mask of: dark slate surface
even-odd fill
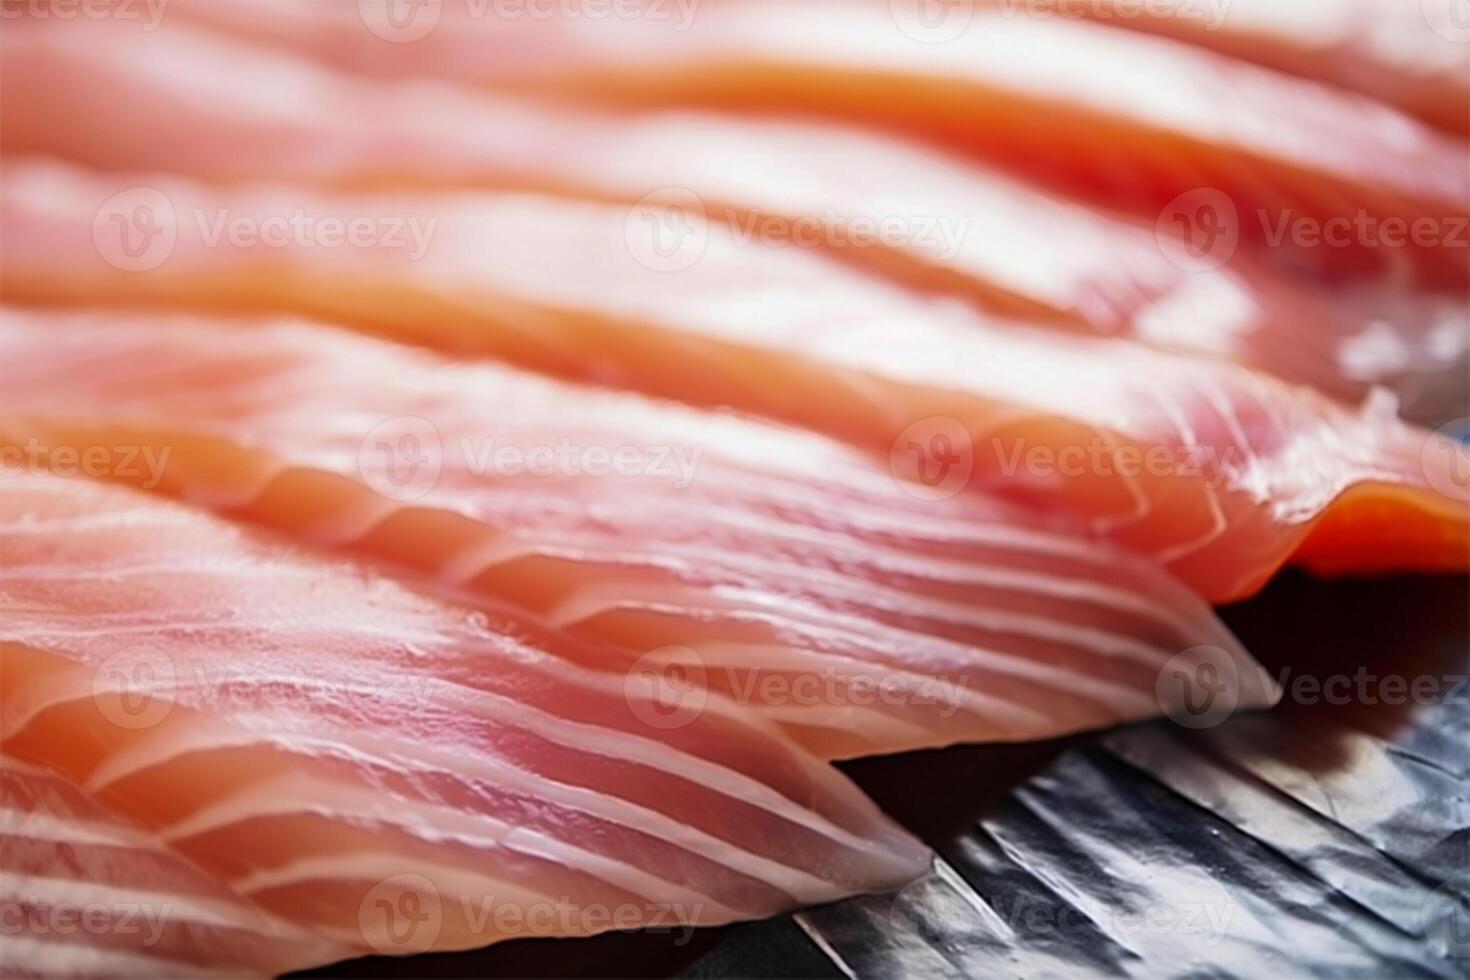
[[[856,762],[845,767],[891,813],[937,848],[936,871],[897,895],[865,897],[782,919],[703,932],[681,946],[671,936],[619,935],[584,941],[510,943],[471,954],[363,960],[322,971],[321,975],[808,977],[1026,977],[1114,975],[1136,977],[1470,977],[1470,691],[1461,680],[1470,670],[1470,582],[1445,578],[1323,584],[1291,574],[1225,616],[1273,675],[1286,679],[1287,699],[1271,713],[1234,716],[1218,727],[1197,732],[1164,721],[1091,738],[1042,745],[970,747]],[[1306,678],[1334,682],[1327,699]]]

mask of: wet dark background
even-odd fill
[[[629,977],[633,976],[754,977],[929,976],[1213,976],[1470,977],[1470,688],[1470,580],[1438,577],[1327,583],[1287,573],[1258,598],[1223,611],[1224,618],[1274,676],[1289,668],[1287,696],[1272,712],[1234,716],[1217,728],[1194,732],[1164,720],[1111,733],[1029,745],[966,747],[853,762],[842,767],[892,815],[937,849],[943,868],[895,896],[871,896],[765,922],[698,931],[682,946],[675,934],[614,934],[587,940],[521,940],[470,953],[359,960],[316,971],[309,976]],[[1293,677],[1353,677],[1347,704],[1294,697]],[[1438,694],[1428,703],[1391,704],[1381,678],[1434,678]]]

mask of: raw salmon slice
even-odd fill
[[[0,907],[6,911],[4,948],[0,960],[6,977],[220,975],[271,975],[351,956],[352,948],[327,941],[254,905],[171,850],[155,835],[143,830],[61,776],[0,755]]]
[[[1252,594],[1288,558],[1324,573],[1464,570],[1470,562],[1470,519],[1463,447],[1400,422],[1387,395],[1353,410],[1233,365],[1157,352],[1125,341],[1071,336],[981,315],[953,301],[916,296],[810,250],[742,246],[729,232],[683,213],[670,234],[666,214],[530,196],[328,197],[268,186],[216,193],[172,177],[94,180],[70,170],[11,166],[0,192],[6,235],[0,245],[0,292],[12,299],[79,302],[142,302],[236,309],[289,309],[449,350],[502,356],[543,371],[617,384],[702,405],[728,405],[827,432],[957,492],[969,485],[1072,517],[1161,562],[1212,601]],[[348,225],[368,231],[349,241]]]
[[[302,966],[327,942],[358,952],[402,953],[475,947],[522,935],[575,936],[636,927],[679,928],[749,919],[903,883],[927,868],[927,850],[886,819],[847,779],[768,727],[740,718],[713,696],[697,704],[668,697],[651,678],[630,673],[626,682],[565,663],[559,650],[574,641],[497,610],[451,602],[354,564],[320,559],[183,506],[123,487],[33,472],[0,478],[0,518],[6,530],[0,596],[3,619],[3,749],[8,756],[61,773],[99,807],[139,826],[228,891],[316,938],[301,948]],[[137,888],[147,885],[142,856],[121,856],[118,872]],[[182,911],[202,888],[160,873],[159,889],[175,890]],[[221,936],[217,958],[258,939]],[[57,874],[52,861],[38,857],[37,871]]]
[[[122,22],[11,22],[0,42],[0,144],[7,152],[46,151],[109,169],[175,171],[215,180],[274,178],[306,183],[537,188],[644,205],[702,212],[746,239],[834,249],[902,281],[958,295],[990,311],[1237,360],[1354,402],[1374,384],[1391,386],[1409,418],[1433,424],[1463,415],[1470,392],[1470,313],[1462,295],[1411,294],[1379,287],[1321,289],[1274,274],[1228,246],[1196,253],[1171,225],[1156,229],[1052,197],[986,168],[892,137],[840,126],[682,113],[622,118],[465,95],[441,85],[376,83],[343,77],[301,59],[210,37],[171,20],[150,34]]]
[[[419,352],[308,325],[74,314],[10,314],[0,331],[7,453],[58,460],[110,456],[90,470],[186,497],[315,541],[348,546],[432,573],[445,582],[509,600],[598,643],[564,654],[605,670],[679,673],[777,721],[820,755],[849,756],[975,741],[1039,739],[1154,715],[1180,706],[1166,672],[1203,658],[1235,680],[1242,708],[1273,701],[1274,688],[1202,602],[1155,567],[1013,507],[969,498],[924,501],[859,455],[818,437],[611,392],[581,389],[492,365],[451,365]]]
[[[1173,41],[1066,18],[1039,18],[985,5],[831,0],[798,3],[732,2],[634,5],[637,16],[502,16],[496,5],[432,4],[401,29],[374,18],[373,6],[278,2],[185,4],[182,14],[366,73],[443,78],[519,91],[630,105],[699,105],[832,115],[907,131],[994,161],[1082,196],[1158,218],[1178,214],[1211,244],[1223,233],[1242,235],[1285,264],[1331,278],[1383,277],[1462,290],[1470,281],[1470,179],[1464,142],[1358,96]]]
[[[1453,3],[1427,0],[1418,4],[1377,0],[1233,0],[1220,4],[1139,4],[1124,0],[1103,0],[1074,5],[1075,16],[1092,16],[1112,26],[1157,33],[1300,76],[1321,80],[1377,99],[1432,124],[1461,135],[1470,135],[1470,23],[1455,20]],[[1031,0],[1037,12],[1059,9],[1055,2]]]

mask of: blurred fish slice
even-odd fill
[[[1111,26],[1160,34],[1296,75],[1323,81],[1379,100],[1438,127],[1463,136],[1470,135],[1470,22],[1456,19],[1454,0],[1423,0],[1417,3],[1386,0],[1225,0],[1195,3],[1141,4],[1127,0],[1096,0],[1063,8],[1053,0],[1015,0],[1039,16],[1056,16],[1059,9],[1075,11],[1071,16],[1091,16]]]
[[[8,153],[44,151],[108,169],[172,171],[212,180],[277,179],[320,185],[532,188],[643,205],[639,213],[681,209],[727,224],[741,240],[823,248],[917,287],[957,295],[989,311],[1025,317],[1059,329],[1114,335],[1241,362],[1355,403],[1377,384],[1396,392],[1406,417],[1433,425],[1464,415],[1470,392],[1470,309],[1460,294],[1409,293],[1375,284],[1324,289],[1270,272],[1224,238],[1202,251],[1167,221],[1157,228],[1056,198],[977,164],[877,132],[812,121],[788,122],[681,112],[632,117],[562,109],[424,83],[378,83],[334,73],[295,56],[231,42],[170,20],[150,34],[118,22],[12,21],[0,41],[0,144]]]
[[[92,462],[95,472],[198,501],[312,541],[351,548],[431,573],[445,583],[506,599],[594,642],[560,648],[563,656],[615,674],[683,675],[698,695],[709,690],[778,722],[819,755],[851,756],[968,742],[1042,739],[1156,715],[1175,708],[1180,694],[1161,680],[1168,668],[1210,659],[1231,677],[1243,708],[1272,702],[1275,688],[1200,600],[1149,563],[1078,536],[1062,524],[990,500],[917,498],[869,461],[819,437],[609,392],[586,390],[491,365],[451,365],[419,352],[301,323],[245,323],[184,317],[9,313],[0,332],[6,455]]]
[[[4,610],[0,742],[7,756],[63,774],[98,807],[134,823],[217,883],[213,891],[242,897],[307,937],[286,964],[300,966],[352,952],[404,953],[477,947],[517,936],[576,936],[639,927],[681,928],[756,918],[907,882],[927,867],[927,850],[888,820],[836,770],[711,696],[694,705],[663,703],[655,685],[633,676],[626,683],[567,664],[560,652],[574,640],[496,610],[448,602],[348,562],[323,560],[176,503],[118,486],[33,472],[0,478],[0,518],[6,529],[0,608]],[[37,879],[78,872],[68,861],[88,858],[132,889],[170,892],[182,917],[210,887],[186,876],[167,855],[121,853],[115,866],[88,851],[46,851],[45,833],[82,834],[90,825],[67,819],[63,828],[25,814],[3,860],[22,862]],[[119,965],[153,953],[121,934],[94,943],[93,959],[70,944],[36,952],[31,936],[22,947],[43,969]],[[215,964],[269,947],[234,903],[217,898]],[[181,920],[177,952],[190,956],[209,935]]]
[[[0,907],[6,912],[4,949],[0,958],[6,977],[272,975],[353,956],[352,947],[328,942],[251,904],[62,777],[9,757],[0,756]]]
[[[238,34],[305,51],[325,61],[369,74],[444,78],[516,91],[627,105],[697,105],[840,117],[907,131],[994,161],[1084,197],[1154,218],[1190,211],[1204,189],[1221,195],[1211,213],[1274,260],[1328,279],[1381,279],[1462,291],[1470,282],[1470,177],[1463,142],[1371,100],[1174,41],[1064,17],[1035,17],[1022,4],[934,3],[930,0],[699,3],[685,7],[659,2],[634,5],[631,15],[596,18],[549,3],[535,16],[505,15],[493,5],[446,4],[399,27],[379,20],[376,8],[317,2],[225,3],[185,4],[185,14]]]
[[[803,425],[885,458],[905,476],[931,474],[946,493],[986,490],[1072,520],[1160,562],[1212,602],[1249,596],[1289,560],[1326,574],[1464,570],[1470,563],[1470,518],[1463,446],[1400,422],[1392,397],[1379,393],[1354,410],[1231,364],[1162,353],[1126,341],[1071,336],[977,313],[954,301],[918,296],[814,251],[752,245],[686,211],[639,210],[527,195],[331,196],[266,185],[219,192],[174,177],[96,177],[66,168],[17,164],[0,187],[0,213],[8,231],[0,245],[0,293],[11,301],[149,304],[232,310],[290,310],[453,352],[500,356],[539,370],[710,406],[729,406]]]

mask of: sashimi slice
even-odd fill
[[[1464,570],[1470,563],[1470,523],[1462,446],[1400,422],[1387,395],[1352,410],[1236,366],[1156,352],[1129,342],[1070,336],[982,316],[956,302],[920,297],[807,250],[743,246],[725,231],[685,214],[678,249],[694,244],[693,261],[670,275],[623,208],[531,196],[319,197],[280,187],[213,192],[171,177],[96,181],[70,170],[12,166],[0,191],[0,293],[13,300],[148,303],[234,309],[288,309],[457,352],[495,354],[541,370],[708,405],[727,405],[797,423],[882,455],[906,473],[948,473],[955,492],[968,485],[1071,516],[1163,563],[1210,600],[1227,601],[1255,592],[1288,558],[1324,573]],[[371,234],[348,241],[340,231],[363,220]],[[339,232],[335,246],[313,236],[331,226]]]
[[[353,947],[327,942],[254,905],[67,780],[41,768],[0,755],[0,907],[5,914],[0,970],[7,978],[86,976],[268,976],[353,956]]]
[[[226,3],[187,4],[183,14],[367,73],[446,78],[507,89],[637,105],[702,105],[838,116],[908,131],[995,161],[1083,196],[1160,218],[1184,195],[1210,188],[1224,198],[1194,231],[1212,241],[1228,228],[1285,263],[1329,278],[1383,277],[1462,290],[1470,282],[1470,178],[1464,143],[1370,100],[1166,39],[1081,21],[1020,15],[985,4],[934,5],[923,0],[704,3],[676,17],[668,4],[635,4],[633,17],[513,16],[470,4],[435,5],[401,31],[373,20],[365,8],[326,2]]]
[[[784,725],[804,744],[824,756],[848,756],[972,741],[1040,739],[1173,711],[1183,694],[1159,679],[1180,665],[1212,661],[1242,708],[1271,702],[1275,689],[1200,600],[1152,565],[1013,507],[968,498],[921,500],[861,456],[819,437],[594,389],[582,389],[492,365],[451,365],[427,354],[315,326],[97,314],[16,314],[0,326],[0,364],[7,459],[92,460],[90,472],[177,494],[324,544],[348,546],[432,573],[443,582],[509,600],[598,643],[563,654],[604,670],[688,674],[698,691],[713,690]]]
[[[1451,0],[1424,0],[1418,3],[1389,0],[1229,0],[1221,4],[1141,4],[1127,0],[1093,0],[1065,8],[1078,16],[1092,16],[1112,26],[1158,33],[1283,71],[1324,81],[1376,98],[1448,131],[1470,136],[1470,22],[1456,18]],[[1035,15],[1045,16],[1059,8],[1053,0],[1029,0]]]
[[[0,44],[0,149],[58,154],[106,169],[178,171],[213,180],[274,178],[309,183],[537,188],[644,205],[638,215],[678,225],[680,208],[703,213],[748,240],[821,246],[920,287],[953,293],[994,312],[1025,316],[1060,328],[1107,334],[1238,360],[1352,402],[1377,383],[1393,388],[1409,418],[1434,424],[1464,415],[1470,387],[1470,312],[1464,297],[1365,287],[1322,290],[1272,274],[1241,251],[1213,269],[1223,251],[1193,256],[1170,224],[1158,230],[1057,199],[995,172],[889,136],[838,126],[680,113],[622,118],[481,97],[430,84],[382,84],[341,76],[297,58],[214,38],[171,21],[146,34],[122,22],[10,22]]]
[[[115,485],[32,472],[0,477],[0,518],[6,531],[0,582],[4,752],[20,761],[51,768],[239,896],[316,937],[364,952],[404,953],[474,947],[524,935],[575,936],[639,927],[672,929],[754,918],[905,882],[927,867],[927,850],[889,821],[844,777],[765,726],[738,718],[713,696],[697,707],[666,703],[651,680],[630,676],[626,683],[566,664],[557,649],[571,641],[494,609],[452,603],[350,563],[324,560],[180,505]]]

